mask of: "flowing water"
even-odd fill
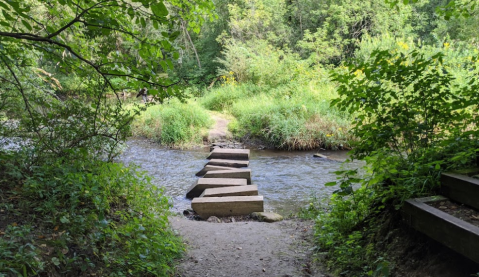
[[[341,163],[335,160],[343,160],[347,158],[347,151],[321,151],[323,155],[331,156],[334,160],[312,157],[315,152],[307,151],[293,151],[251,150],[250,165],[252,172],[252,183],[258,185],[260,195],[264,195],[265,203],[265,211],[273,211],[285,215],[298,211],[302,207],[307,206],[313,194],[320,199],[330,195],[338,187],[325,187],[324,183],[334,181],[336,176],[332,172],[341,169]],[[145,170],[154,178],[153,182],[159,186],[164,187],[165,194],[171,198],[173,203],[173,210],[180,212],[190,207],[191,201],[185,198],[186,190],[198,179],[195,175],[206,164],[209,147],[197,150],[174,150],[143,140],[129,140],[127,148],[119,159],[126,164],[133,163],[138,165]]]

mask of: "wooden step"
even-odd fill
[[[263,196],[230,196],[228,197],[208,197],[194,198],[192,201],[192,208],[201,218],[206,219],[211,216],[227,216],[246,215],[250,214],[254,212],[264,212],[264,205]]]
[[[205,174],[203,178],[238,178],[245,179],[247,180],[247,184],[251,184],[251,170],[249,169],[231,169],[229,170],[210,171]]]
[[[217,178],[210,178],[206,179],[204,178],[200,178],[189,188],[186,194],[186,197],[192,199],[190,198],[198,197],[202,194],[205,189],[210,188],[230,187],[237,186],[247,186],[247,179],[239,179]]]
[[[203,169],[196,173],[196,176],[202,176],[206,174],[206,172],[212,171],[225,170],[230,170],[235,168],[222,166],[206,165]]]
[[[432,197],[410,199],[405,201],[402,210],[405,221],[414,228],[430,237],[474,261],[479,264],[479,227],[444,212],[429,205],[428,203],[448,200],[441,196],[434,196]]]
[[[216,197],[237,196],[253,196],[258,195],[258,189],[257,185],[251,185],[247,186],[227,187],[217,188],[213,188],[205,189],[203,193],[199,196],[202,197]]]
[[[467,205],[476,209],[479,209],[479,180],[468,176],[452,173],[442,173],[441,176],[441,194],[453,200]]]
[[[250,150],[248,149],[230,149],[220,148],[216,148],[211,151],[209,156],[208,159],[223,159],[242,160],[249,160]]]
[[[243,160],[236,160],[216,159],[212,159],[205,165],[211,165],[229,167],[240,168],[249,166],[249,161]]]

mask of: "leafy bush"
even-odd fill
[[[160,105],[155,105],[151,106],[137,118],[132,122],[132,131],[135,136],[142,136],[156,140],[167,145],[176,145],[194,142],[201,142],[203,138],[202,130],[210,126],[213,123],[207,111],[194,101],[190,101],[187,103],[183,103],[178,100],[174,99]]]
[[[217,61],[224,67],[218,70],[219,75],[228,76],[229,72],[233,72],[238,82],[250,82],[259,85],[264,85],[272,87],[278,86],[282,84],[286,84],[297,77],[297,72],[296,68],[306,63],[305,61],[301,61],[297,55],[292,53],[288,50],[283,50],[277,49],[270,45],[267,41],[261,40],[256,40],[245,43],[230,40],[223,51],[224,57]]]
[[[182,246],[179,240],[171,231],[167,220],[169,204],[168,199],[162,195],[162,191],[151,183],[149,178],[135,168],[113,163],[59,160],[48,165],[25,168],[20,153],[7,154],[3,153],[2,158],[0,181],[0,209],[4,217],[5,228],[0,239],[0,274],[29,276],[33,275],[54,274],[65,276],[91,275],[128,276],[164,276],[173,272],[173,261],[182,253]]]
[[[341,110],[350,112],[356,120],[351,131],[358,139],[354,144],[352,158],[365,160],[367,164],[364,176],[358,176],[358,170],[337,171],[339,180],[325,185],[340,185],[331,200],[328,213],[319,213],[317,220],[316,237],[320,247],[327,250],[330,256],[330,265],[340,272],[348,272],[348,276],[365,276],[388,271],[393,265],[381,257],[381,251],[377,251],[378,245],[386,240],[384,236],[397,225],[398,210],[407,198],[433,195],[439,186],[439,178],[442,171],[473,165],[479,147],[479,131],[476,124],[478,106],[476,64],[465,64],[471,77],[469,82],[458,87],[452,74],[446,69],[445,56],[440,52],[429,57],[415,50],[404,53],[380,50],[372,52],[370,59],[358,60],[343,70],[337,70],[332,74],[333,80],[339,83],[338,92],[341,97],[332,102]]]

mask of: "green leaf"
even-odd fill
[[[30,31],[32,30],[32,26],[25,20],[21,20],[24,26]]]
[[[57,257],[53,257],[51,260],[52,262],[55,266],[59,266],[60,265],[60,261]]]
[[[328,182],[323,185],[327,187],[333,186],[336,186],[337,184],[338,183],[334,181],[332,182]]]
[[[159,17],[164,17],[168,15],[168,11],[166,7],[163,2],[161,2],[151,5],[151,9],[154,14]]]

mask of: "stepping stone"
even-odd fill
[[[234,160],[216,159],[212,159],[205,165],[211,165],[229,167],[240,168],[249,166],[249,161],[241,160]]]
[[[251,170],[249,169],[229,169],[231,170],[226,170],[210,171],[205,174],[203,178],[238,178],[245,179],[247,180],[247,184],[251,184]]]
[[[210,178],[206,179],[204,178],[200,178],[189,188],[187,192],[186,197],[192,199],[190,198],[198,197],[202,194],[205,189],[210,188],[230,187],[237,186],[247,186],[247,179],[237,179],[215,178]]]
[[[250,149],[230,149],[220,148],[216,148],[211,151],[209,156],[208,159],[223,159],[244,160],[249,160]]]
[[[205,189],[203,193],[202,193],[200,197],[215,197],[236,196],[251,196],[258,195],[258,189],[257,185],[251,185],[247,186],[226,187],[220,188],[213,188]]]
[[[210,171],[227,170],[231,170],[234,168],[230,167],[218,166],[210,165],[206,165],[204,168],[197,173],[196,172],[196,176],[202,176],[206,174],[206,172]]]
[[[193,210],[198,213],[201,218],[206,219],[212,216],[216,216],[220,217],[225,216],[248,215],[254,212],[264,212],[264,205],[263,196],[230,196],[228,197],[208,197],[194,198],[191,205]]]
[[[251,217],[260,221],[265,222],[269,222],[269,223],[281,221],[283,220],[283,216],[280,215],[276,213],[268,212],[255,212],[251,214]]]

